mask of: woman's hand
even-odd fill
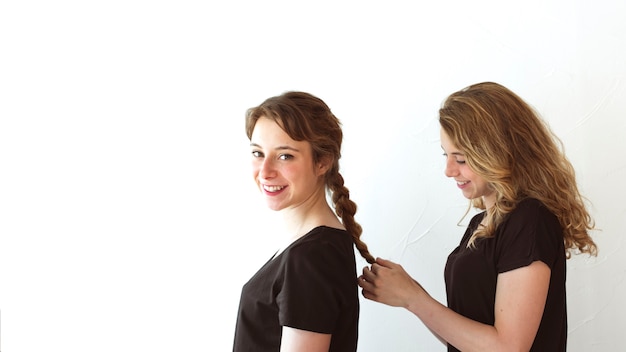
[[[401,265],[379,258],[377,258],[375,263],[368,267],[363,267],[363,273],[358,279],[358,284],[362,289],[362,293],[365,298],[391,306],[408,308],[412,300],[419,299],[421,293],[426,293],[421,286],[412,278],[408,275]]]

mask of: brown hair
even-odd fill
[[[245,127],[247,135],[250,139],[256,123],[259,118],[264,117],[274,120],[295,141],[307,141],[311,145],[314,164],[328,157],[332,161],[331,166],[325,175],[325,185],[332,193],[332,199],[337,216],[341,218],[343,224],[353,240],[362,257],[371,264],[376,260],[369,252],[366,244],[360,238],[363,228],[353,219],[357,209],[356,205],[349,197],[349,191],[344,185],[344,180],[339,171],[339,160],[341,156],[341,146],[343,135],[340,122],[327,105],[320,99],[308,93],[292,91],[265,100],[262,104],[247,111]]]
[[[594,223],[584,204],[584,200],[577,187],[574,169],[564,154],[562,143],[533,109],[512,91],[496,83],[486,82],[470,86],[450,95],[439,110],[439,123],[455,145],[465,153],[467,163],[473,172],[486,180],[496,190],[496,204],[487,211],[486,227],[479,227],[470,240],[472,246],[477,238],[493,236],[496,228],[521,200],[528,197],[537,199],[559,218],[562,229],[568,259],[573,248],[593,255],[597,255],[597,247],[588,232],[594,228]],[[480,209],[486,209],[481,198],[471,199],[471,205]]]

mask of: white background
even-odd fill
[[[268,259],[276,247],[276,216],[265,209],[250,178],[248,144],[243,127],[244,110],[286,90],[304,90],[323,98],[343,122],[345,137],[341,166],[372,254],[399,262],[434,295],[445,303],[443,269],[447,254],[458,243],[464,227],[456,226],[468,204],[451,180],[444,178],[436,112],[446,95],[478,81],[496,81],[512,89],[538,109],[563,141],[600,231],[593,232],[600,251],[598,259],[579,255],[568,262],[569,351],[613,351],[622,345],[626,322],[626,257],[624,253],[626,156],[626,3],[622,1],[460,1],[315,1],[30,1],[0,3],[0,274],[1,348],[7,351],[230,351],[241,285]],[[362,300],[359,351],[444,351],[444,347],[409,312]]]

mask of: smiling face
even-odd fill
[[[457,183],[458,188],[461,189],[464,196],[469,199],[474,199],[482,196],[486,208],[489,208],[495,204],[496,193],[494,189],[481,177],[474,173],[466,162],[464,153],[457,148],[452,142],[450,138],[442,128],[440,132],[441,138],[441,143],[446,161],[445,175],[454,179]]]
[[[265,117],[260,117],[255,125],[251,137],[252,172],[256,183],[266,200],[267,204],[270,209],[279,211],[284,209],[295,208],[303,204],[317,202],[320,198],[325,200],[324,172],[328,169],[322,164],[314,165],[311,147],[307,141],[295,141],[274,121]]]

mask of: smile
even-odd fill
[[[280,191],[286,187],[284,186],[275,186],[263,185],[263,189],[268,192],[272,193]]]

